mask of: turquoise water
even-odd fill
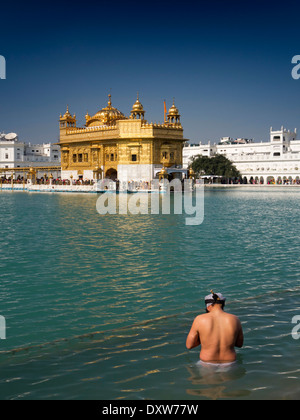
[[[0,314],[6,318],[7,340],[0,340],[0,395],[1,399],[213,399],[298,399],[300,395],[299,341],[292,339],[292,318],[300,313],[299,209],[300,191],[279,190],[267,191],[222,190],[205,192],[205,220],[201,226],[185,226],[185,215],[99,215],[96,211],[97,195],[0,192],[0,253]],[[233,371],[210,373],[197,366],[199,350],[186,351],[185,340],[194,317],[203,311],[203,298],[212,288],[224,294],[228,300],[227,310],[240,317],[245,332],[245,347],[238,351],[238,365]]]

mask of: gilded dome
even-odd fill
[[[107,125],[114,125],[117,120],[126,119],[125,115],[120,111],[116,108],[112,106],[111,97],[109,94],[109,98],[108,105],[104,108],[97,112],[94,116],[90,117],[90,118],[87,124],[88,126]]]
[[[136,118],[144,118],[145,111],[144,110],[143,106],[139,100],[139,93],[137,96],[137,99],[132,108],[131,113],[131,118],[135,119]]]
[[[139,96],[138,96],[136,101],[134,105],[133,106],[132,111],[135,112],[139,112],[144,111],[143,106],[140,102],[139,100]]]
[[[74,113],[73,117],[69,111],[69,107],[67,104],[67,109],[64,115],[60,114],[60,118],[61,122],[74,123],[76,123],[76,116]]]
[[[64,115],[62,116],[60,117],[62,118],[66,118],[64,119],[71,118],[72,118],[72,116],[69,111],[69,107],[67,104],[67,109]]]
[[[171,116],[179,116],[179,111],[177,107],[176,107],[173,99],[173,104],[171,108],[170,107],[168,115]]]

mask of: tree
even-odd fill
[[[241,178],[241,174],[229,159],[222,155],[217,155],[214,157],[208,157],[199,155],[194,157],[192,162],[190,166],[196,174],[197,176],[210,175],[221,176],[225,178]]]

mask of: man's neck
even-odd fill
[[[223,311],[222,307],[220,306],[222,305],[216,304],[212,307],[212,308],[210,312],[213,313],[222,313]]]

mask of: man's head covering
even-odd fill
[[[212,291],[211,290],[211,294],[205,297],[205,304],[207,309],[210,305],[217,304],[225,304],[226,300],[226,298],[220,293],[215,293]]]

